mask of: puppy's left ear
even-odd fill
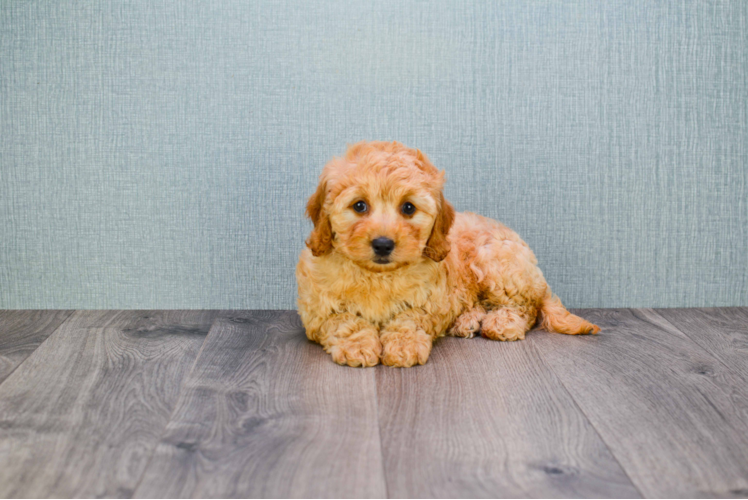
[[[423,255],[437,262],[442,261],[449,253],[451,246],[448,236],[449,231],[454,221],[455,215],[454,209],[450,203],[446,201],[442,193],[440,193],[440,208],[433,226],[431,234],[423,251]]]
[[[328,254],[332,251],[332,245],[333,233],[329,217],[324,208],[324,204],[326,196],[326,182],[321,180],[315,193],[309,199],[306,209],[306,214],[313,222],[314,228],[306,244],[314,256],[320,256]]]

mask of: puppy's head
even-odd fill
[[[334,249],[347,258],[372,271],[385,271],[392,270],[425,257],[437,261],[444,260],[450,249],[448,233],[454,219],[454,210],[442,195],[444,173],[438,171],[420,151],[407,148],[398,142],[361,142],[349,147],[344,158],[335,158],[326,165],[320,177],[319,186],[307,203],[307,214],[315,225],[307,244],[315,256],[325,255]]]

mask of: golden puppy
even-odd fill
[[[443,196],[444,173],[438,171],[422,153],[395,142],[363,142],[350,146],[344,158],[335,158],[324,167],[317,190],[308,201],[307,214],[315,225],[297,266],[299,312],[309,339],[320,343],[336,363],[353,366],[373,366],[380,362],[393,366],[406,367],[427,362],[434,340],[446,334],[470,338],[477,332],[493,340],[521,340],[537,321],[547,330],[569,334],[597,333],[600,328],[568,312],[557,297],[552,295],[532,251],[516,233],[497,222],[472,213],[456,213]]]

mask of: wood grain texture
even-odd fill
[[[641,496],[581,411],[529,342],[496,342],[479,338],[471,340],[448,338],[438,341],[426,366],[409,369],[393,369],[382,367],[377,371],[379,408],[383,454],[389,493],[393,497],[637,497]]]
[[[748,310],[741,308],[691,310],[590,310],[577,312],[604,327],[601,335],[576,337],[532,331],[525,342],[506,343],[448,338],[437,342],[428,365],[409,369],[353,369],[335,365],[319,346],[306,341],[296,312],[106,311],[0,311],[0,355],[21,363],[0,385],[0,497],[404,497],[498,497],[619,497],[748,496],[748,389],[746,366]]]
[[[711,354],[729,368],[740,375],[748,384],[748,308],[702,308],[698,309],[658,309],[654,311],[668,321],[706,351]]]
[[[177,398],[182,379],[190,369],[216,314],[209,311],[125,311],[78,311],[58,329],[0,386],[0,497],[127,497],[131,495],[167,423]]]
[[[385,497],[386,493],[382,467],[376,407],[376,391],[373,369],[354,369],[335,365],[318,345],[308,342],[296,312],[262,312],[224,313],[216,322],[184,387],[172,419],[136,494],[137,497]]]
[[[573,337],[537,332],[527,335],[588,417],[638,488],[648,497],[745,496],[748,491],[748,389],[743,381],[714,357],[652,310],[577,310],[580,315],[601,326],[603,330],[600,335]]]
[[[70,310],[5,310],[0,312],[0,384],[54,331],[74,312]]]

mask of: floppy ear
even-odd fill
[[[314,256],[320,256],[328,254],[332,249],[332,240],[333,236],[332,229],[328,214],[324,211],[324,205],[326,194],[326,182],[321,181],[318,186],[316,191],[309,199],[306,209],[306,214],[313,222],[314,228],[307,241],[306,244]]]
[[[454,221],[455,213],[454,209],[450,203],[445,200],[444,196],[440,192],[440,208],[433,226],[431,234],[423,251],[423,255],[437,262],[441,261],[448,255],[451,246],[447,236]]]

